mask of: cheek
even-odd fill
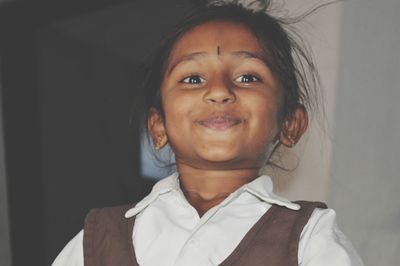
[[[184,129],[190,126],[192,114],[195,109],[195,101],[189,97],[185,97],[185,96],[178,93],[170,93],[163,98],[163,107],[165,115],[165,124],[168,135],[172,137],[176,135],[182,134]]]
[[[252,131],[254,136],[260,138],[268,138],[275,137],[279,130],[279,104],[275,97],[272,97],[264,95],[260,95],[257,97],[248,98],[249,112],[251,116],[249,120]]]

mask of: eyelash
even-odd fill
[[[181,78],[180,83],[189,84],[201,84],[199,83],[195,83],[185,82],[186,79],[195,78],[200,78],[202,82],[202,83],[206,80],[202,77],[200,77],[202,76],[196,73],[192,73],[186,76],[182,79]]]
[[[199,84],[204,83],[205,79],[198,74],[194,73],[193,73],[186,76],[182,79],[181,78],[180,83],[189,84]],[[250,77],[256,80],[249,82],[242,82],[238,81],[241,83],[249,83],[260,82],[262,81],[260,77],[257,75],[250,73],[245,73],[239,76],[240,77],[235,78],[235,82],[236,81],[240,78],[242,78],[246,76]],[[191,78],[199,78],[200,80],[200,82],[193,83],[187,82],[184,81]]]
[[[245,73],[241,75],[234,80],[236,81],[240,78],[242,78],[246,76],[256,79],[254,81],[248,82],[239,82],[242,83],[249,83],[260,82],[262,81],[260,77],[259,76],[252,73]]]

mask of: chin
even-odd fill
[[[241,153],[239,152],[235,152],[231,150],[221,149],[215,149],[215,148],[211,150],[207,150],[206,152],[200,152],[199,151],[198,156],[207,161],[211,163],[218,163],[231,162],[237,160]]]

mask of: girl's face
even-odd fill
[[[165,122],[157,112],[153,111],[149,120],[149,128],[154,139],[166,137],[175,152],[177,165],[183,164],[202,169],[238,169],[261,168],[272,150],[278,137],[280,128],[278,119],[283,97],[279,84],[263,60],[263,52],[255,36],[245,27],[237,23],[225,21],[212,21],[201,24],[185,34],[175,44],[170,55],[161,90],[163,108],[165,115]]]

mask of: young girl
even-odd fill
[[[147,128],[157,151],[169,144],[175,155],[177,172],[158,182],[148,196],[136,204],[125,206],[92,210],[87,216],[84,229],[65,247],[53,265],[233,265],[304,265],[311,266],[332,265],[336,266],[363,265],[348,239],[336,227],[335,212],[321,203],[303,202],[291,202],[274,194],[270,177],[259,175],[260,169],[270,162],[271,155],[280,146],[292,147],[297,143],[307,128],[308,120],[307,111],[312,105],[312,80],[307,80],[306,66],[312,69],[312,62],[282,27],[279,21],[262,10],[254,12],[239,5],[226,4],[210,6],[198,11],[183,22],[162,46],[154,61],[146,82]]]

